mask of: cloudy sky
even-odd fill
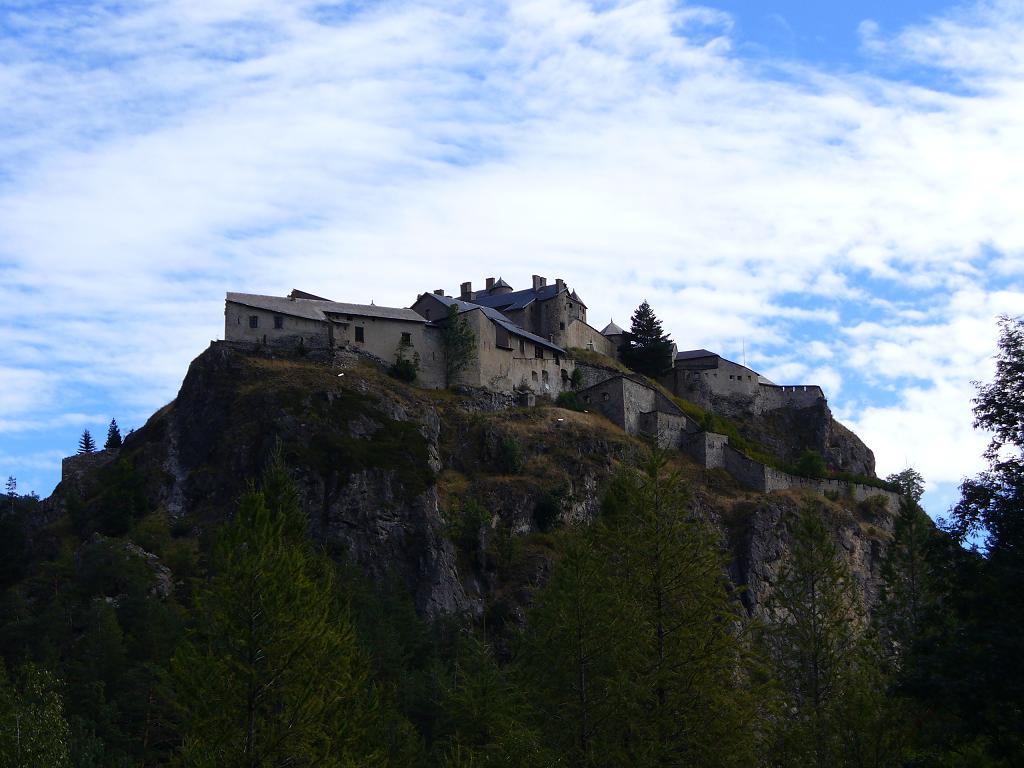
[[[961,477],[978,470],[985,438],[971,429],[972,381],[991,376],[997,314],[1024,314],[1024,5],[1018,3],[729,1],[701,5],[660,0],[464,0],[308,2],[304,0],[6,0],[0,9],[0,474],[17,476],[20,490],[49,494],[85,426],[101,437],[112,416],[127,430],[174,397],[189,361],[223,333],[223,296],[227,290],[282,294],[296,287],[341,300],[407,306],[423,291],[499,275],[519,289],[536,273],[566,279],[588,302],[592,323],[627,322],[638,302],[647,298],[681,348],[707,347],[748,363],[779,383],[820,383],[836,413],[875,449],[881,475],[914,465],[929,481],[928,511],[944,515]]]

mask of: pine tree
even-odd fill
[[[122,439],[119,428],[117,424],[116,419],[112,419],[108,429],[106,440],[104,446],[104,450],[110,450],[118,448],[122,445]]]
[[[352,624],[336,593],[333,563],[311,549],[294,489],[282,482],[280,466],[270,472],[263,492],[252,489],[242,497],[236,518],[224,530],[213,557],[211,581],[196,594],[196,626],[175,654],[172,663],[172,701],[179,714],[182,743],[178,761],[189,766],[239,765],[368,766],[381,764],[375,699],[367,683],[367,663],[358,648]]]
[[[628,614],[598,542],[602,537],[595,529],[601,526],[597,522],[590,530],[576,532],[566,543],[549,580],[531,608],[516,665],[544,716],[541,724],[547,744],[574,766],[622,764],[621,675],[628,652],[624,645],[629,640]]]
[[[623,363],[636,372],[655,378],[667,372],[672,364],[672,354],[673,344],[668,334],[664,332],[661,322],[656,316],[647,301],[643,301],[634,312],[631,319],[631,328],[619,353]]]
[[[28,665],[18,671],[15,681],[9,680],[1,662],[0,664],[0,765],[22,768],[63,768],[71,765],[69,745],[70,730],[64,715],[64,705],[58,680],[47,671]]]
[[[96,450],[96,446],[89,430],[85,429],[80,437],[78,449],[78,454],[93,454]]]
[[[726,558],[713,528],[690,510],[689,493],[679,474],[670,468],[665,455],[655,451],[638,471],[627,472],[619,478],[615,499],[605,506],[608,518],[606,558],[618,582],[617,588],[629,610],[624,620],[629,629],[624,638],[631,655],[622,664],[623,709],[630,726],[625,745],[629,758],[626,763],[639,766],[709,766],[750,765],[755,759],[752,701],[738,631],[741,621],[737,604],[727,591]]]
[[[13,515],[15,508],[15,501],[17,497],[17,482],[15,476],[9,476],[6,482],[6,495],[8,496],[9,506],[9,512]]]
[[[845,693],[859,651],[860,619],[849,573],[817,509],[810,507],[803,510],[792,523],[790,557],[777,582],[769,606],[772,624],[768,632],[768,649],[784,699],[784,711],[788,714],[777,730],[776,758],[780,764],[822,767],[838,761],[837,706]]]

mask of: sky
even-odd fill
[[[85,427],[101,440],[113,416],[126,432],[174,397],[190,361],[222,334],[225,291],[284,295],[294,287],[343,301],[408,307],[420,292],[501,276],[516,288],[528,287],[532,274],[564,278],[587,302],[591,324],[628,323],[633,308],[647,299],[681,349],[705,347],[750,365],[779,384],[820,383],[835,414],[873,447],[881,476],[913,466],[929,483],[924,505],[934,517],[946,514],[962,478],[979,471],[986,436],[972,429],[973,382],[992,377],[999,314],[1024,315],[1024,5],[1019,2],[723,2],[698,4],[651,0],[455,0],[318,2],[311,0],[5,0],[0,9],[0,476],[16,476],[20,491],[49,495]]]

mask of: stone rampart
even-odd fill
[[[706,468],[725,468],[724,448],[728,445],[728,438],[720,434],[702,431],[692,431],[683,435],[681,444],[682,450],[692,457],[697,462]]]
[[[816,385],[778,385],[760,384],[757,391],[757,396],[754,404],[755,410],[761,413],[782,408],[804,408],[813,406],[826,399],[821,387]]]
[[[723,445],[723,467],[741,484],[753,490],[764,493],[794,489],[804,489],[823,494],[832,494],[851,498],[856,501],[861,501],[871,497],[879,496],[885,499],[886,505],[893,514],[897,513],[899,508],[899,495],[893,492],[867,485],[831,478],[811,478],[796,476],[765,465],[750,459],[729,445]]]
[[[639,427],[641,433],[653,439],[657,447],[665,449],[682,447],[684,439],[687,435],[690,422],[686,416],[673,414],[656,410],[639,414]]]

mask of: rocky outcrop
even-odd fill
[[[248,483],[258,479],[271,457],[280,452],[295,481],[307,515],[310,535],[329,551],[349,560],[375,581],[403,581],[422,616],[461,614],[481,618],[496,628],[521,622],[534,589],[546,579],[553,555],[547,531],[564,524],[589,524],[599,513],[603,489],[618,466],[639,456],[647,447],[600,416],[547,407],[523,408],[480,392],[440,393],[408,387],[385,376],[374,366],[349,360],[344,370],[307,360],[282,359],[216,342],[191,364],[176,400],[158,412],[123,445],[115,463],[82,474],[73,487],[88,508],[91,490],[103,487],[103,473],[117,468],[119,483],[148,499],[144,509],[163,511],[176,529],[199,534],[228,520]],[[792,494],[763,496],[733,489],[720,496],[709,490],[695,496],[695,504],[721,526],[733,554],[732,573],[749,611],[758,613],[787,554],[786,519],[800,506]],[[769,441],[781,433],[799,434],[848,467],[872,468],[869,450],[836,425],[826,407],[750,426]],[[877,588],[878,564],[889,523],[870,523],[877,536],[867,535],[868,524],[847,514],[834,528],[870,606]]]

